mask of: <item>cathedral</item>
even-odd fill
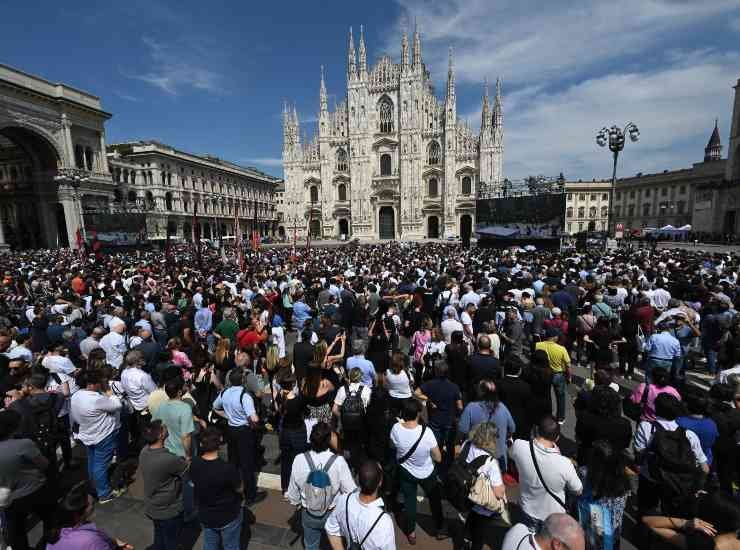
[[[283,162],[285,186],[281,220],[289,236],[304,236],[307,228],[313,236],[326,239],[357,238],[364,240],[441,238],[470,236],[474,226],[476,188],[484,185],[493,193],[502,184],[503,124],[500,80],[496,85],[495,96],[491,108],[487,83],[483,94],[481,127],[477,135],[465,121],[457,119],[454,63],[451,49],[444,101],[437,100],[431,77],[423,62],[419,30],[413,32],[411,48],[405,30],[401,39],[401,61],[397,64],[386,54],[369,68],[362,26],[357,51],[350,28],[347,61],[347,97],[330,112],[322,66],[319,95],[318,133],[309,139],[302,135],[296,109],[283,106]]]

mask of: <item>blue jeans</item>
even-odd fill
[[[552,378],[552,385],[555,391],[556,403],[556,416],[558,421],[561,421],[565,419],[566,392],[566,381],[565,374],[561,373],[555,373]]]
[[[183,515],[181,513],[173,518],[161,520],[153,519],[154,529],[154,538],[152,550],[177,550],[178,546],[178,540],[183,524]]]
[[[665,369],[670,373],[673,365],[673,361],[671,360],[654,357],[648,357],[645,363],[645,379],[648,384],[651,380],[651,376],[653,369],[657,368],[661,368]]]
[[[454,447],[456,431],[453,427],[449,426],[440,427],[430,422],[429,426],[437,440],[438,446],[442,454],[441,470],[445,474],[454,459]]]
[[[303,540],[305,550],[318,550],[320,547],[321,538],[324,531],[324,526],[330,512],[321,517],[312,516],[304,509],[301,514],[303,531]]]
[[[237,517],[229,523],[220,528],[215,528],[203,526],[203,535],[204,537],[203,550],[218,550],[222,546],[223,550],[240,550],[240,542],[242,522],[242,513],[240,511]]]
[[[97,444],[86,446],[87,458],[88,476],[94,483],[98,499],[102,499],[108,497],[112,491],[108,477],[108,469],[111,463],[118,436],[117,429]]]
[[[713,349],[713,345],[710,343],[703,343],[703,350],[706,357],[707,363],[707,368],[710,374],[716,374],[717,368],[717,351]]]

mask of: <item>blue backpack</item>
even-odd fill
[[[335,495],[328,472],[338,456],[334,453],[322,468],[317,468],[311,456],[310,452],[305,452],[304,456],[309,467],[309,473],[303,485],[302,490],[306,502],[305,509],[310,515],[318,517],[323,517],[328,511],[333,502]]]

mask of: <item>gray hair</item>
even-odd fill
[[[353,343],[352,348],[354,354],[357,355],[363,355],[365,352],[366,347],[364,341],[360,339],[356,339]]]
[[[136,366],[141,363],[145,363],[145,357],[143,353],[139,350],[134,350],[129,351],[126,355],[125,360],[126,366],[129,367]]]
[[[568,514],[560,513],[554,513],[547,517],[541,528],[538,531],[537,535],[549,539],[554,539],[559,541],[569,548],[573,548],[577,546],[583,547],[585,543],[585,538],[584,533],[579,523]],[[580,541],[580,545],[576,544]]]

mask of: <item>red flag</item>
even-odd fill
[[[252,238],[252,245],[253,251],[257,252],[259,250],[260,242],[260,237],[258,231],[253,231]]]
[[[234,222],[235,232],[236,258],[236,260],[240,270],[243,271],[244,269],[244,253],[242,245],[242,233],[238,217],[238,203],[235,207],[235,218]]]

